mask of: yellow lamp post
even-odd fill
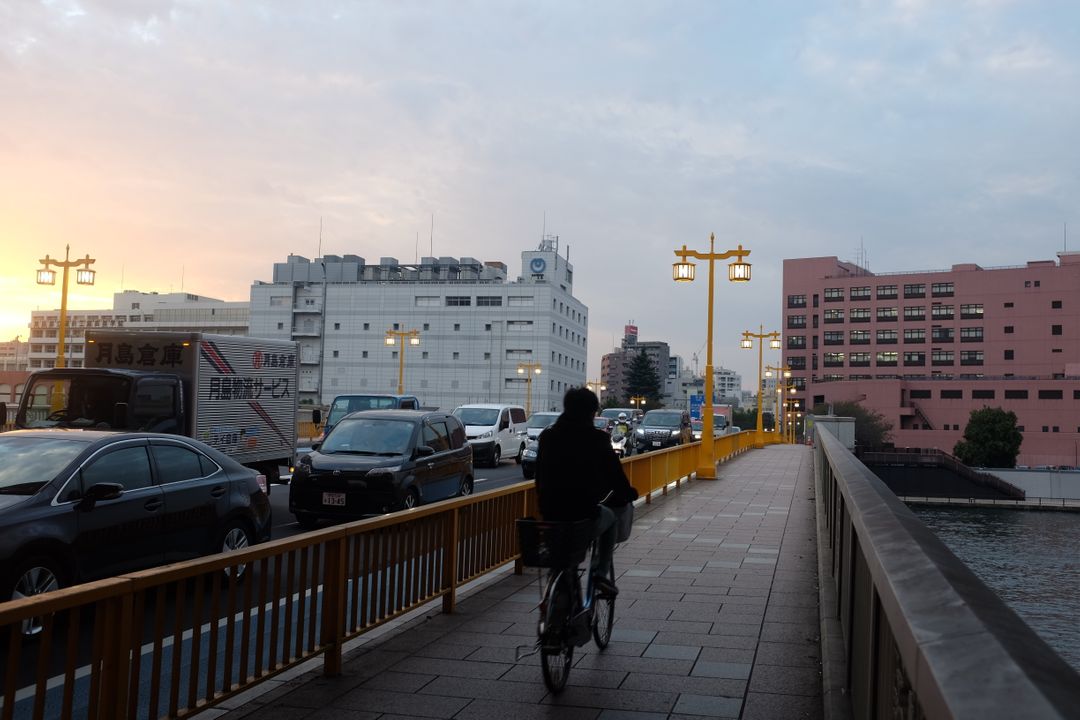
[[[602,402],[602,392],[607,390],[605,383],[604,385],[601,380],[597,379],[587,381],[586,387],[598,395],[598,400]]]
[[[783,424],[784,419],[782,409],[784,399],[783,394],[788,386],[787,384],[792,375],[791,369],[786,366],[781,367],[765,365],[765,378],[777,377],[776,392],[778,396],[774,401],[774,420],[777,432],[782,432]]]
[[[385,343],[388,347],[400,344],[399,357],[399,364],[398,391],[399,395],[404,393],[403,374],[404,376],[404,361],[406,341],[408,345],[416,346],[420,345],[419,331],[415,329],[411,330],[396,330],[390,329],[386,331]]]
[[[763,326],[759,326],[759,332],[743,331],[740,346],[745,349],[753,348],[753,339],[758,339],[759,356],[757,394],[756,444],[759,448],[764,445],[763,432],[762,378],[763,358],[763,341],[768,338],[770,342],[770,349],[780,349],[780,341],[781,333],[777,331],[767,333],[763,332]]]
[[[728,267],[728,279],[732,282],[748,282],[751,278],[751,265],[743,260],[752,251],[743,249],[740,243],[737,250],[730,250],[720,253],[714,252],[715,238],[714,234],[710,233],[709,253],[704,253],[688,250],[685,244],[674,252],[681,261],[673,264],[673,279],[677,282],[693,281],[695,274],[695,264],[689,261],[690,258],[708,260],[707,355],[705,373],[705,401],[703,409],[703,423],[702,438],[713,438],[713,394],[715,389],[713,374],[713,338],[714,274],[714,261],[735,258],[735,262],[730,263]],[[697,475],[699,479],[716,479],[714,443],[710,442],[700,442]]]
[[[788,423],[787,430],[787,435],[789,443],[795,443],[796,439],[796,427],[798,419],[802,416],[800,408],[800,401],[796,398],[787,398],[786,406],[790,408],[787,412],[787,419]],[[791,386],[788,390],[789,394],[794,394],[797,390]]]
[[[630,405],[639,411],[643,411],[644,406],[647,404],[647,398],[644,396],[630,396],[629,401]]]
[[[531,412],[531,383],[533,379],[533,375],[540,375],[542,371],[541,363],[522,362],[517,364],[517,374],[525,376],[527,388],[526,403],[525,409],[527,417]]]
[[[65,367],[65,348],[67,325],[67,304],[69,269],[76,268],[76,282],[81,285],[94,285],[96,272],[90,269],[90,265],[97,261],[88,255],[83,259],[69,260],[70,245],[65,247],[65,260],[61,261],[53,259],[47,254],[44,258],[38,261],[44,266],[37,271],[37,284],[55,285],[56,273],[50,266],[55,266],[63,269],[59,326],[58,332],[57,355],[54,367],[61,368]]]

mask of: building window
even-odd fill
[[[460,352],[456,351],[452,353],[452,359],[456,360],[460,359]]]
[[[828,353],[824,353],[823,358],[823,365],[826,367],[843,367],[844,363],[845,354],[841,352],[830,352]]]
[[[877,299],[893,299],[897,298],[897,293],[898,289],[897,285],[879,285],[877,288]]]
[[[871,300],[871,288],[868,286],[862,286],[860,287],[854,287],[850,288],[849,297],[851,301],[867,300]]]
[[[340,330],[340,324],[339,322],[335,322],[333,325],[333,328],[335,331]]]
[[[932,342],[939,343],[950,343],[954,342],[954,328],[944,328],[937,326],[932,328],[931,338]]]
[[[787,298],[787,308],[806,308],[806,295],[789,295]]]
[[[364,350],[366,351],[362,351],[362,358],[368,358],[368,351]]]
[[[898,334],[896,330],[890,330],[877,330],[876,337],[876,342],[879,344],[896,344],[898,340]]]
[[[952,297],[954,294],[954,283],[950,282],[943,282],[941,283],[933,283],[931,286],[931,293],[933,297]]]
[[[904,343],[925,343],[925,329],[919,328],[921,329],[904,329]]]
[[[824,293],[824,302],[835,302],[844,300],[844,292],[843,288],[825,288]]]
[[[491,358],[491,353],[489,352],[485,352],[483,355],[483,359],[488,360],[492,359]]]
[[[1014,360],[1014,350],[1010,349],[1006,349],[1004,352],[1004,360]]]
[[[876,366],[881,367],[896,367],[898,360],[898,353],[894,351],[887,351],[885,352],[878,352],[876,355]]]
[[[283,330],[283,322],[278,322],[277,325],[277,329],[279,330]]]
[[[1051,335],[1058,336],[1062,335],[1062,325],[1051,325]]]
[[[1056,300],[1051,302],[1051,305],[1052,309],[1061,309],[1062,307],[1062,301],[1060,300]]]
[[[946,320],[954,318],[954,307],[951,305],[946,305],[936,304],[932,306],[932,318],[935,320]]]
[[[983,365],[984,358],[983,351],[980,350],[976,351],[960,351],[960,363],[962,366],[967,365]]]
[[[960,342],[981,342],[983,339],[983,327],[962,327],[960,334]]]
[[[805,356],[792,356],[788,358],[787,363],[790,368],[794,370],[804,370],[806,366],[806,360]]]
[[[991,389],[974,389],[972,392],[972,399],[995,399],[995,390]]]
[[[982,319],[984,314],[984,309],[982,304],[961,304],[960,308],[961,318],[964,319]]]
[[[441,306],[442,304],[440,296],[416,296],[414,302],[416,306]]]
[[[510,307],[530,307],[534,305],[534,296],[511,296],[513,295],[507,297],[507,305]]]
[[[365,322],[366,323],[363,323],[362,328],[365,332],[366,331],[370,329],[370,323]]]
[[[888,307],[877,307],[877,320],[880,322],[885,322],[896,321],[898,317],[898,312],[897,307],[893,306]]]
[[[1038,390],[1038,399],[1045,400],[1051,400],[1049,399],[1059,400],[1063,399],[1063,391],[1059,389],[1052,389],[1048,390]]]
[[[1016,389],[1012,390],[1006,389],[1004,392],[1004,399],[1028,399],[1028,391],[1026,390]]]
[[[392,351],[391,356],[392,359],[397,359],[398,357],[398,351]]]
[[[963,397],[962,390],[956,389],[941,389],[939,396],[942,399],[962,399]]]
[[[844,335],[843,331],[824,331],[823,344],[826,345],[840,345],[844,344]]]
[[[422,351],[422,359],[427,359],[429,358],[429,354],[428,351]]]
[[[849,363],[851,367],[870,367],[870,352],[852,352],[849,357]]]
[[[477,306],[498,307],[502,306],[502,296],[477,296],[476,301]]]
[[[918,298],[925,297],[925,284],[904,284],[904,298]]]
[[[910,321],[918,321],[925,320],[925,306],[904,306],[904,319]]]
[[[931,354],[931,362],[933,366],[954,365],[954,355],[953,351],[934,349]]]
[[[849,336],[849,343],[858,345],[863,344],[869,344],[871,340],[870,331],[866,330],[851,330]]]
[[[806,325],[806,315],[790,315],[787,319],[787,328],[804,328]]]
[[[471,306],[471,296],[446,296],[445,306]]]
[[[870,322],[871,318],[870,308],[852,308],[850,312],[850,321],[854,323],[861,323]],[[825,322],[830,322],[829,317],[829,312],[831,311],[825,310]],[[843,317],[843,311],[832,311],[840,313],[840,320],[842,323]]]
[[[333,350],[332,353],[332,357],[334,358],[338,358],[339,356],[339,351],[337,350]]]
[[[454,331],[456,332],[460,331],[461,327],[460,323],[454,323],[453,328]]]
[[[909,351],[904,353],[904,366],[925,366],[925,352],[921,351]]]
[[[931,399],[931,391],[928,389],[912,389],[909,394],[912,399]]]
[[[787,347],[790,349],[800,349],[806,347],[806,340],[805,336],[797,335],[793,335],[787,337]]]

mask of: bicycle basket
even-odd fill
[[[584,561],[589,546],[593,539],[595,524],[594,520],[555,522],[538,520],[530,517],[517,519],[516,523],[523,564],[530,567],[550,568],[573,567]]]
[[[624,542],[629,539],[632,527],[634,516],[634,507],[632,503],[628,503],[620,508],[612,508],[616,517],[616,542]]]

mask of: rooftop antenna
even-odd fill
[[[180,291],[183,292],[184,288],[184,282],[185,272],[186,266],[182,265],[181,274],[181,278]]]
[[[323,219],[320,215],[320,223],[318,239],[317,257],[321,258],[322,254],[321,250],[323,230]]]
[[[1067,222],[1063,224],[1063,252],[1067,252]]]
[[[414,263],[419,264],[419,235],[417,230],[416,235],[416,241],[414,251]]]
[[[431,215],[431,225],[429,239],[429,251],[432,257],[434,257],[433,246],[433,239],[434,217],[434,212]]]
[[[543,250],[544,240],[546,236],[546,209],[543,212],[543,217],[541,239],[541,244],[540,249]]]

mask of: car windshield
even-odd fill
[[[464,425],[471,426],[492,426],[496,424],[498,420],[500,412],[498,408],[457,408],[453,413]]]
[[[626,413],[629,418],[632,412],[625,409],[615,408],[608,408],[601,411],[601,417],[616,419],[620,413]]]
[[[402,455],[408,452],[415,425],[412,421],[362,417],[344,420],[336,425],[318,451],[324,454]]]
[[[644,416],[642,424],[646,426],[667,427],[679,427],[681,424],[681,415],[678,413],[650,412]]]
[[[594,427],[601,429],[606,429],[609,424],[609,419],[602,417],[598,417],[593,420]]]
[[[89,375],[75,377],[47,376],[32,378],[25,391],[30,397],[24,417],[17,418],[17,424],[26,428],[66,427],[111,429],[117,418],[117,403],[127,403],[131,381],[124,377]]]
[[[58,474],[87,447],[88,441],[71,437],[55,438],[0,436],[0,494],[17,495],[33,495]]]
[[[537,413],[529,417],[526,426],[528,428],[545,428],[552,424],[558,419],[559,415],[555,413]]]
[[[703,430],[703,422],[698,420],[691,421],[691,426],[693,430],[698,431]]]
[[[335,425],[346,415],[352,412],[377,409],[395,409],[398,404],[397,398],[373,395],[355,395],[353,396],[342,396],[335,398],[327,415],[327,424]]]

